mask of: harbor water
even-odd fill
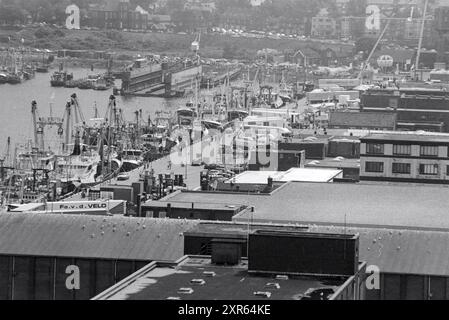
[[[105,117],[109,97],[112,93],[112,89],[104,91],[84,90],[76,88],[69,88],[51,87],[50,80],[53,69],[48,73],[37,73],[33,79],[15,85],[5,84],[0,84],[0,158],[6,153],[7,137],[11,137],[11,149],[18,143],[24,143],[33,138],[31,111],[31,103],[34,99],[37,103],[39,117],[46,117],[50,115],[50,109],[54,117],[63,117],[66,103],[72,94],[76,92],[85,119],[94,118],[94,106],[96,105],[99,117]],[[127,97],[117,96],[117,107],[122,109],[125,120],[132,121],[135,117],[134,112],[141,109],[144,121],[150,116],[154,118],[155,113],[160,110],[176,111],[182,102],[178,99],[167,99],[151,97]],[[75,79],[87,77],[89,74],[100,73],[105,70],[94,69],[68,68],[67,71],[73,72]],[[116,85],[120,85],[120,80],[116,80]]]

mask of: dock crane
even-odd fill
[[[424,34],[425,22],[429,0],[426,0],[424,5],[424,9],[423,14],[420,32],[420,34],[418,46],[416,58],[414,72],[414,77],[416,81],[417,79],[417,70],[419,67],[419,61],[421,52],[423,36]]]
[[[358,75],[357,79],[362,79],[363,72],[364,72],[368,64],[377,48],[379,44],[383,38],[392,21],[397,20],[406,20],[410,21],[413,19],[414,7],[411,8],[410,17],[406,18],[400,18],[396,17],[397,14],[400,8],[398,0],[396,0],[393,5],[393,8],[390,15],[382,19],[387,21],[383,29],[371,51],[369,55],[362,65],[362,67]],[[423,13],[421,26],[418,46],[415,64],[415,80],[416,78],[416,73],[419,66],[420,52],[421,54],[423,36],[424,32],[425,23],[428,19],[426,15],[427,15],[427,11],[429,2],[429,0],[425,0],[424,9]]]
[[[385,34],[391,23],[391,21],[396,19],[395,17],[397,13],[399,10],[398,4],[398,0],[397,0],[393,3],[394,7],[390,15],[386,18],[387,22],[384,27],[371,51],[368,56],[366,60],[363,62],[362,67],[358,75],[357,79],[362,80],[363,73],[368,65],[379,44],[383,38]]]

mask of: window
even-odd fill
[[[366,146],[366,150],[367,154],[383,154],[384,152],[384,146],[383,144],[367,143]]]
[[[411,155],[411,145],[393,145],[393,155]]]
[[[419,167],[419,173],[423,175],[437,175],[438,173],[438,164],[420,164]]]
[[[383,172],[383,168],[384,166],[383,162],[366,162],[365,167],[365,171],[368,172]]]
[[[392,173],[405,174],[410,174],[411,170],[411,165],[408,163],[393,163],[392,168]]]
[[[420,146],[420,155],[423,156],[430,156],[437,157],[438,155],[438,146]]]

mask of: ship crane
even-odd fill
[[[391,13],[388,17],[381,19],[387,21],[383,29],[365,62],[363,63],[359,74],[357,78],[361,80],[364,72],[367,66],[378,46],[385,34],[392,21],[397,20],[403,20],[412,21],[414,12],[414,7],[411,8],[410,16],[407,18],[401,18],[395,17],[399,11],[400,7],[397,0],[394,2],[394,7]],[[419,66],[419,62],[422,45],[425,23],[426,21],[431,20],[427,15],[427,12],[429,0],[425,0],[424,9],[421,26],[415,64],[415,80],[416,78],[416,73]]]
[[[197,59],[197,63],[200,64],[200,59],[199,52],[200,48],[201,34],[199,31],[195,39],[191,44],[191,49],[194,54],[196,59]]]
[[[37,101],[32,101],[31,105],[32,119],[33,123],[34,141],[34,147],[40,151],[44,151],[45,146],[44,145],[44,129],[48,126],[50,127],[54,125],[58,127],[58,135],[61,136],[62,134],[63,119],[57,117],[53,117],[51,113],[49,117],[40,117],[37,110]]]
[[[79,129],[76,130],[75,135],[73,131],[74,126],[80,127],[78,126],[84,127],[86,124],[85,119],[79,104],[76,93],[71,95],[70,100],[66,104],[65,112],[62,121],[66,122],[65,123],[65,142],[64,147],[67,148],[70,143],[72,136],[79,136]],[[62,124],[59,131],[58,129],[58,135],[63,135]]]

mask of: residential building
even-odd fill
[[[212,13],[216,10],[216,5],[214,1],[194,0],[187,0],[187,1],[184,6],[184,10],[189,10],[204,11]]]
[[[343,18],[339,19],[340,27],[340,38],[344,39],[344,38],[348,39],[352,37],[352,28],[351,23],[352,25],[352,19],[349,17],[341,17]]]
[[[400,133],[393,134],[373,134],[361,138],[360,176],[360,180],[383,181],[414,182],[428,183],[449,184],[449,135],[431,135]]]
[[[104,3],[104,5],[92,6],[90,7],[89,12],[91,19],[91,26],[104,29],[128,29],[145,30],[148,26],[148,12],[138,5],[132,5],[129,0],[111,0]]]
[[[321,9],[317,16],[313,17],[312,16],[311,33],[311,37],[326,38],[330,38],[336,36],[336,30],[337,24],[335,19],[331,17],[327,9],[323,8],[325,9]]]

